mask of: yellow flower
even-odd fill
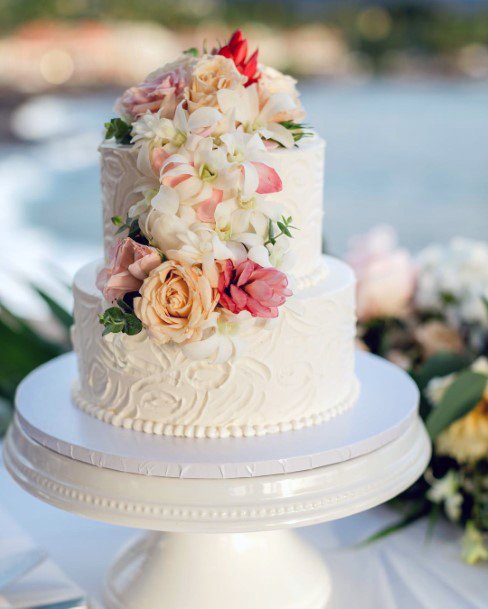
[[[486,394],[475,408],[465,416],[451,424],[438,438],[436,442],[436,449],[438,454],[449,456],[460,462],[472,463],[484,458],[488,458],[488,400]]]
[[[218,299],[218,295],[198,266],[178,263],[172,260],[168,260],[153,270],[143,283],[140,289],[141,297],[134,300],[135,313],[145,326],[149,335],[158,342],[165,343],[172,341],[178,343],[188,342],[200,340],[211,314],[215,309]]]

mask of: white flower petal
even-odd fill
[[[171,214],[176,214],[179,207],[179,198],[177,192],[173,189],[162,184],[158,192],[151,201],[152,208],[162,213]]]
[[[222,115],[216,108],[203,107],[199,108],[191,114],[188,123],[188,130],[192,132],[197,130],[216,125],[222,118]]]
[[[244,199],[249,199],[255,194],[257,189],[259,185],[259,175],[257,170],[252,163],[245,162],[243,163],[244,173],[242,195]]]
[[[274,116],[280,113],[294,110],[297,106],[291,96],[286,93],[276,93],[270,97],[261,111],[259,116],[262,121],[267,122],[273,119]]]
[[[266,268],[270,267],[271,265],[269,258],[269,253],[267,249],[264,245],[249,248],[248,258],[254,262]]]
[[[181,102],[177,107],[175,112],[174,121],[174,126],[176,129],[185,133],[189,130],[188,127],[189,123],[188,122],[187,114],[183,107],[184,102]]]
[[[271,139],[277,142],[286,148],[290,149],[294,147],[295,143],[292,133],[282,125],[278,123],[274,123],[270,122],[266,128],[260,130],[261,136],[265,139]]]

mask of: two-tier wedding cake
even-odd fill
[[[355,281],[347,264],[321,254],[323,176],[325,143],[303,123],[304,114],[293,79],[258,63],[257,51],[248,57],[247,42],[238,30],[226,45],[209,53],[190,49],[174,62],[150,74],[144,82],[127,90],[116,103],[119,117],[109,121],[101,148],[105,260],[83,267],[74,278],[75,318],[73,337],[80,373],[73,392],[75,403],[83,410],[110,424],[149,433],[191,437],[251,436],[296,429],[323,422],[352,406],[359,391],[354,373]]]

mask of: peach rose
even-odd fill
[[[97,277],[97,287],[103,294],[105,299],[110,302],[117,300],[130,292],[138,291],[143,281],[153,269],[161,263],[161,256],[156,248],[140,244],[129,238],[125,238],[116,242],[110,253],[109,265],[101,270]]]
[[[189,342],[200,340],[211,314],[215,309],[218,299],[218,293],[212,287],[200,268],[194,265],[187,265],[168,260],[152,271],[147,279],[145,279],[140,290],[141,297],[134,299],[134,309],[137,316],[143,323],[151,337],[159,342],[164,343],[171,341],[178,343]]]
[[[191,113],[201,106],[211,107],[217,107],[217,92],[222,89],[233,89],[245,83],[246,77],[240,74],[232,60],[219,55],[208,55],[201,58],[195,66],[190,84],[186,91],[186,96],[188,100],[188,108]]]

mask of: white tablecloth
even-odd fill
[[[430,541],[425,539],[425,523],[418,523],[384,540],[361,549],[350,547],[396,518],[395,514],[383,507],[332,523],[299,529],[299,533],[327,558],[335,583],[334,595],[328,609],[454,609],[488,609],[488,568],[487,564],[471,567],[463,564],[459,556],[459,534],[456,529],[443,523],[439,525]],[[58,510],[30,496],[12,481],[0,461],[0,503],[41,548],[45,550],[86,593],[99,602],[102,594],[102,576],[119,549],[138,532],[130,529],[99,523]]]

